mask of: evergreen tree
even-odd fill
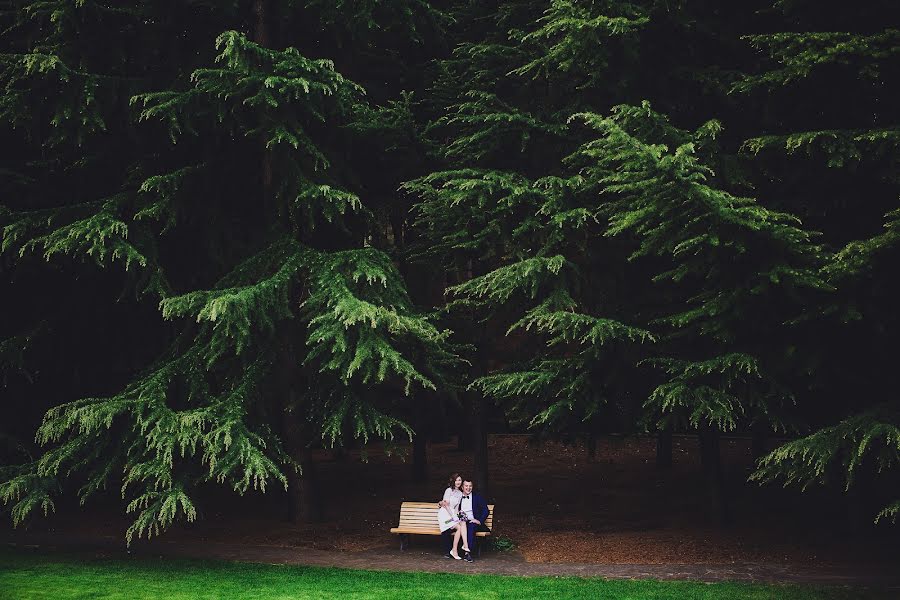
[[[417,208],[431,246],[450,265],[471,265],[466,281],[450,288],[454,307],[477,307],[511,334],[537,333],[545,344],[527,344],[524,334],[515,339],[520,350],[500,373],[477,377],[471,387],[508,402],[512,412],[538,428],[567,432],[601,423],[617,431],[638,422],[664,430],[678,427],[701,432],[714,500],[724,516],[722,471],[718,465],[717,433],[755,425],[785,427],[792,396],[784,382],[791,339],[784,322],[802,315],[805,301],[830,289],[819,273],[822,250],[795,217],[730,192],[746,186],[718,141],[722,125],[711,120],[691,132],[675,127],[646,104],[616,106],[617,100],[634,98],[645,91],[640,79],[609,84],[610,77],[641,68],[641,32],[663,16],[654,5],[554,2],[501,4],[493,36],[462,44],[444,67],[444,80],[436,96],[452,86],[466,91],[432,127],[443,137],[444,159],[457,168],[438,172],[405,185],[424,200]],[[637,362],[662,374],[661,384],[646,390],[634,368]],[[508,320],[525,306],[525,315]]]
[[[214,482],[238,492],[286,485],[293,518],[316,518],[314,448],[413,437],[414,477],[424,478],[424,442],[440,415],[461,409],[473,434],[476,485],[488,491],[487,434],[495,400],[515,427],[566,440],[640,430],[660,432],[661,456],[673,429],[698,433],[717,516],[727,514],[718,445],[721,432],[752,431],[760,449],[770,429],[804,434],[765,456],[753,478],[801,484],[836,481],[867,502],[858,512],[894,521],[899,511],[900,409],[893,398],[898,202],[898,31],[884,22],[891,5],[879,0],[857,6],[768,0],[723,7],[652,0],[531,0],[482,2],[255,0],[230,4],[16,0],[0,9],[0,130],[10,142],[0,149],[1,292],[8,307],[0,319],[0,382],[11,405],[14,466],[2,468],[0,494],[19,523],[77,484],[82,501],[108,486],[119,486],[135,519],[127,538],[158,533],[177,519],[196,519],[199,483]],[[36,449],[23,442],[41,416]]]
[[[782,446],[765,457],[753,477],[760,481],[782,480],[805,487],[815,483],[838,481],[847,489],[861,485],[868,498],[853,510],[868,518],[896,520],[899,511],[897,468],[900,455],[900,406],[891,392],[897,384],[890,358],[899,327],[894,302],[898,290],[891,274],[898,258],[898,146],[900,122],[896,103],[900,32],[885,25],[884,16],[890,13],[889,3],[873,2],[859,7],[831,6],[827,11],[800,3],[779,3],[773,8],[784,30],[746,37],[751,45],[769,56],[763,68],[736,81],[735,91],[750,101],[757,100],[764,106],[763,133],[744,142],[745,151],[768,180],[793,191],[787,201],[823,230],[829,254],[821,276],[837,291],[811,307],[799,353],[807,357],[804,370],[814,374],[808,383],[809,409],[803,412],[810,434]],[[847,203],[848,196],[865,201]],[[816,106],[816,112],[802,107]]]
[[[131,105],[146,149],[109,197],[70,206],[50,195],[37,197],[49,207],[26,206],[5,212],[4,251],[22,256],[39,249],[49,261],[59,254],[92,257],[103,263],[116,262],[137,273],[140,292],[157,296],[162,318],[181,324],[166,352],[118,393],[60,404],[47,412],[36,438],[46,448],[34,462],[14,468],[0,488],[17,524],[37,509],[50,510],[60,480],[82,481],[81,501],[118,478],[134,519],[126,538],[158,533],[180,517],[191,522],[198,513],[190,493],[200,482],[215,481],[240,493],[280,483],[299,501],[300,471],[309,480],[311,447],[348,434],[366,441],[371,435],[390,441],[397,432],[411,433],[407,425],[392,415],[400,397],[415,387],[434,388],[444,361],[452,360],[443,331],[414,309],[395,265],[384,252],[367,244],[373,210],[359,194],[341,184],[349,178],[338,162],[343,141],[333,135],[362,100],[363,88],[343,77],[329,60],[307,58],[294,48],[270,48],[268,2],[256,2],[254,40],[232,29],[217,36],[215,60],[188,73],[175,73],[162,91],[153,91],[154,77],[143,80],[145,91],[116,99],[115,111]],[[7,81],[30,92],[34,49],[8,56]],[[52,54],[47,64],[66,66],[82,58],[74,39],[67,38],[75,58]],[[51,22],[39,30],[47,39],[68,35]],[[62,122],[55,124],[62,140],[71,143],[71,133]]]
[[[415,210],[426,246],[421,251],[455,274],[448,310],[460,323],[452,328],[477,349],[470,389],[502,402],[513,422],[533,427],[533,431],[565,436],[631,427],[637,416],[635,391],[628,385],[637,346],[654,338],[647,330],[629,324],[640,304],[628,306],[629,284],[622,279],[623,245],[603,237],[596,200],[563,175],[561,160],[578,139],[565,120],[600,93],[601,79],[611,71],[610,58],[622,49],[647,18],[633,5],[528,2],[504,3],[495,6],[467,6],[455,16],[467,38],[440,67],[433,97],[446,111],[428,128],[442,149],[441,158],[449,167],[405,184],[404,188],[421,199]],[[475,318],[482,319],[485,327],[466,328]],[[617,92],[611,91],[600,101],[610,103]]]

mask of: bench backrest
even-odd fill
[[[437,515],[438,507],[436,502],[403,502],[401,506],[399,522],[399,527],[403,529],[419,529],[428,533],[441,532],[438,524]],[[492,529],[494,512],[494,504],[488,504],[489,514],[485,522],[485,526],[490,530]]]

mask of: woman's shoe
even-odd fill
[[[456,560],[460,560],[462,559],[458,554],[453,551],[452,550],[449,554]]]

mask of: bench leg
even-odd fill
[[[482,539],[477,537],[476,536],[475,542],[476,540],[477,551],[477,555],[480,560],[481,557]]]
[[[409,543],[409,534],[400,534],[400,547],[401,551],[405,551],[408,547]]]

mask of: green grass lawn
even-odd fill
[[[522,598],[527,600],[553,598],[627,599],[664,598],[725,600],[741,598],[786,600],[824,598],[833,599],[886,597],[854,590],[797,586],[773,586],[733,583],[707,584],[687,582],[619,581],[565,577],[519,577],[417,573],[401,573],[174,559],[85,559],[62,555],[0,550],[0,598],[21,600],[34,599],[162,599],[173,600],[203,598],[248,599],[257,600],[315,598],[348,600],[362,598],[421,599],[469,599]]]

